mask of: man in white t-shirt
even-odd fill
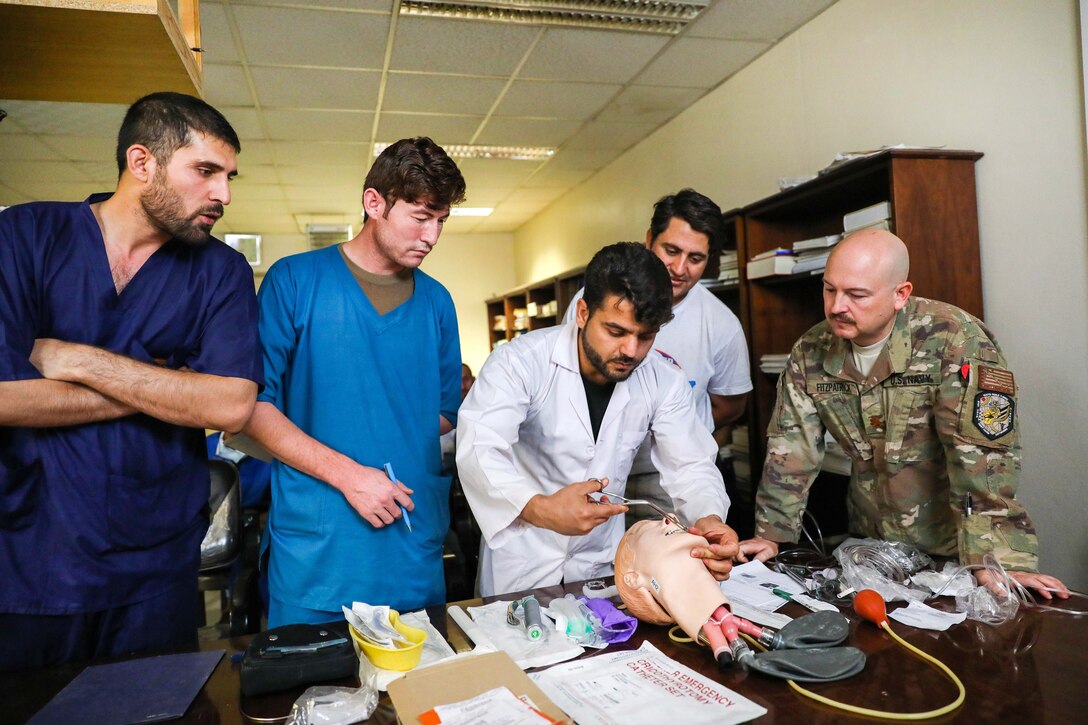
[[[668,268],[672,286],[674,318],[659,330],[653,349],[681,369],[692,387],[698,415],[710,431],[728,427],[742,415],[752,386],[746,342],[740,322],[728,307],[699,283],[709,259],[720,254],[726,233],[720,209],[712,200],[689,188],[658,200],[646,236],[646,245]],[[633,465],[627,485],[627,496],[650,499],[670,507],[673,503],[660,486],[659,478],[650,461],[649,445],[644,443]],[[642,507],[635,507],[627,514],[628,525],[649,515]],[[567,309],[566,319],[572,319],[581,290]]]

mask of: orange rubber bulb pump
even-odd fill
[[[854,598],[853,607],[856,613],[863,618],[882,628],[888,624],[886,608],[883,598],[875,590],[867,589],[857,593]]]

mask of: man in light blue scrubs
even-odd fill
[[[206,530],[209,483],[203,428],[239,430],[251,413],[262,376],[256,330],[256,304],[252,271],[243,256],[208,235],[231,198],[228,182],[235,174],[239,140],[224,116],[198,98],[174,93],[156,93],[139,100],[127,111],[116,146],[119,178],[114,194],[94,194],[82,203],[41,202],[14,206],[0,216],[0,670],[39,667],[65,662],[196,645],[198,548]]]
[[[429,138],[402,139],[382,152],[365,178],[363,198],[365,222],[359,234],[344,244],[284,258],[271,267],[260,288],[260,334],[267,382],[245,432],[275,456],[268,531],[270,604],[269,625],[342,619],[341,606],[361,601],[405,611],[445,602],[442,549],[448,526],[449,477],[442,475],[439,436],[454,427],[460,400],[460,350],[454,305],[445,287],[417,268],[437,242],[451,206],[464,200],[465,182],[455,163]],[[398,480],[392,482],[383,467],[388,463]]]

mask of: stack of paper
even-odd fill
[[[832,234],[799,241],[792,244],[792,250],[799,253],[807,250],[822,249],[826,249],[832,247],[841,240],[843,234]]]
[[[747,279],[755,279],[777,275],[787,275],[792,274],[796,259],[791,249],[778,248],[756,255],[749,260],[747,267]]]
[[[784,370],[789,357],[789,354],[766,354],[761,356],[760,361],[760,370],[765,373],[778,375]]]
[[[816,249],[803,252],[798,255],[792,271],[793,274],[810,273],[814,274],[823,270],[825,267],[830,254],[830,250],[824,249]]]
[[[726,250],[721,253],[718,279],[725,282],[737,282],[739,279],[739,271],[738,256],[736,250]]]
[[[846,214],[843,221],[844,227],[844,232],[850,232],[868,228],[881,228],[886,230],[890,228],[891,209],[889,201],[882,201],[867,207]]]

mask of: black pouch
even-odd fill
[[[289,689],[299,685],[356,676],[359,663],[345,621],[320,625],[306,624],[284,625],[255,635],[246,649],[240,670],[241,690],[245,696],[259,695]]]

